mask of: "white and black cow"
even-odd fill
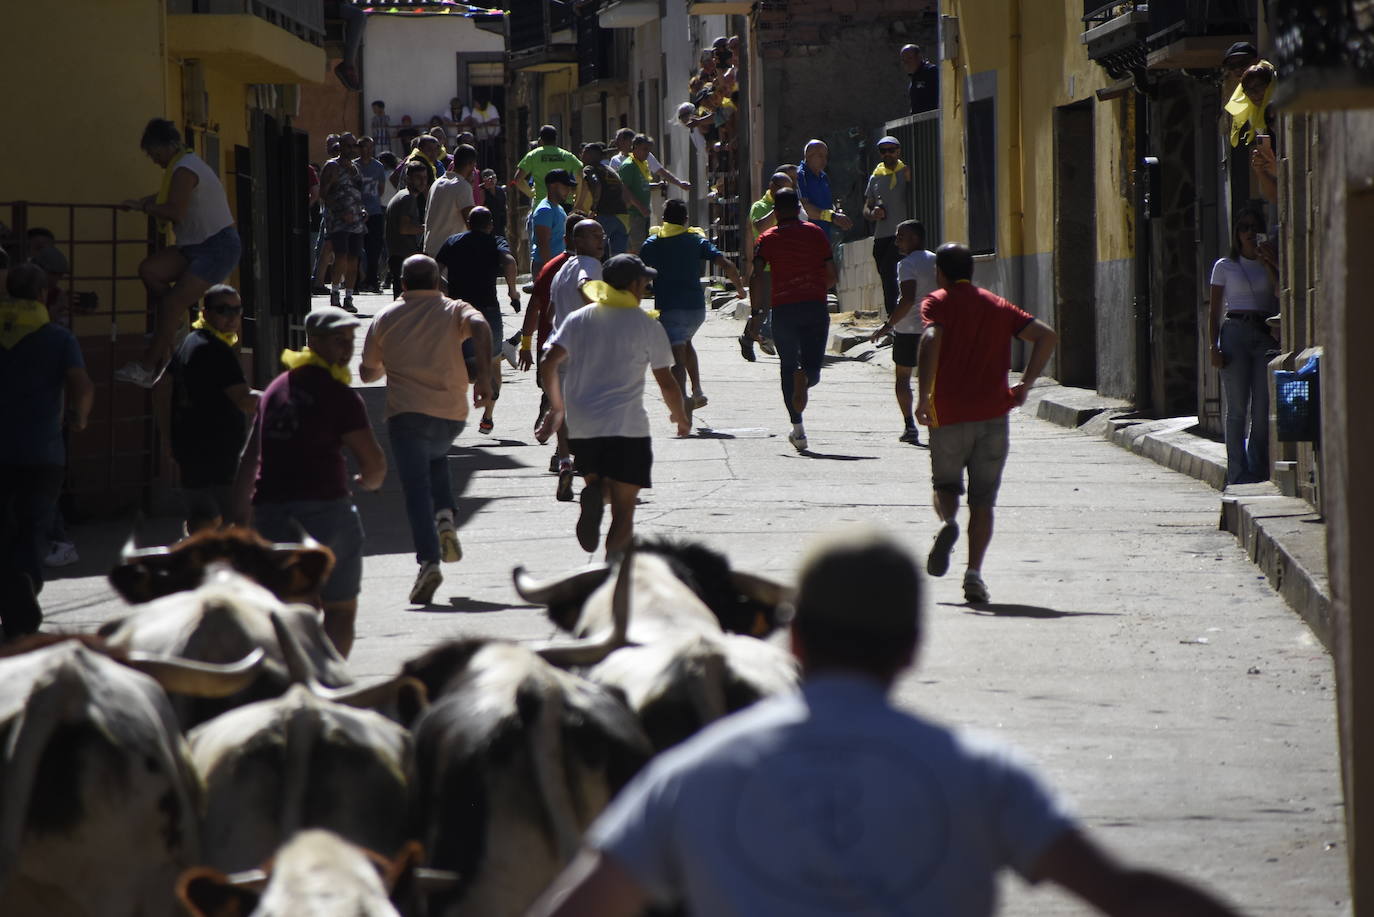
[[[159,654],[214,663],[228,663],[261,648],[264,654],[257,678],[242,691],[230,697],[207,699],[173,697],[173,704],[182,727],[188,729],[236,706],[282,695],[291,684],[304,680],[300,674],[293,675],[273,621],[273,615],[290,630],[301,650],[311,680],[326,687],[340,689],[355,685],[344,661],[324,631],[318,610],[304,604],[287,604],[263,586],[224,563],[215,562],[205,570],[198,585],[131,608],[126,614],[106,622],[97,632],[115,649]]]
[[[96,917],[154,917],[175,914],[172,886],[180,870],[197,861],[199,785],[164,688],[217,695],[242,690],[261,654],[252,654],[235,666],[219,668],[135,653],[107,655],[98,639],[38,635],[6,647],[0,668],[0,911],[9,917]]]
[[[518,567],[513,573],[517,590],[527,600],[547,605],[551,620],[580,639],[607,649],[604,658],[584,670],[588,678],[617,692],[637,715],[657,751],[682,741],[710,722],[767,696],[793,690],[799,681],[795,660],[784,649],[760,639],[787,621],[789,592],[782,586],[758,576],[732,570],[723,556],[701,545],[643,541],[621,561],[621,574],[612,581],[609,565],[595,565],[546,583],[537,582]],[[616,602],[628,608],[628,623],[617,622]],[[630,565],[631,576],[623,576],[625,564]]]
[[[583,831],[650,756],[651,748],[631,712],[605,689],[550,664],[529,648],[507,643],[475,640],[455,642],[435,649],[404,665],[403,673],[424,683],[433,701],[415,726],[416,772],[412,836],[422,839],[430,866],[457,872],[462,878],[454,891],[435,897],[431,914],[509,917],[523,913],[575,854]],[[577,647],[546,651],[547,656],[567,663],[580,659]]]

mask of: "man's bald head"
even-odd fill
[[[572,236],[575,252],[579,255],[601,256],[603,249],[605,231],[599,222],[593,219],[585,219],[578,222]]]
[[[494,228],[494,219],[490,210],[482,206],[475,206],[469,212],[467,219],[467,224],[470,230],[486,233],[491,233]]]
[[[433,258],[425,254],[414,254],[405,259],[402,266],[402,285],[405,290],[435,290],[439,289],[440,275],[439,266]]]

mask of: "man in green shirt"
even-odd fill
[[[629,208],[629,234],[628,253],[637,253],[648,235],[652,186],[652,179],[648,159],[653,140],[646,135],[637,133],[632,142],[630,157],[626,157],[619,170],[621,181],[629,192],[625,201]]]
[[[581,173],[583,165],[580,159],[571,152],[558,146],[558,131],[551,125],[543,125],[539,131],[540,145],[525,155],[517,165],[517,170],[512,180],[512,186],[531,199],[534,205],[544,198],[545,176],[554,169],[565,169],[575,176]]]

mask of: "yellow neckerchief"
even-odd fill
[[[1246,95],[1241,84],[1237,85],[1230,99],[1225,105],[1225,109],[1232,117],[1230,137],[1230,145],[1235,148],[1242,138],[1242,133],[1247,123],[1251,129],[1243,139],[1248,143],[1253,141],[1256,134],[1267,133],[1265,110],[1270,104],[1277,82],[1276,78],[1270,81],[1262,101],[1258,106]]]
[[[342,384],[351,386],[352,380],[352,373],[347,367],[330,363],[312,351],[308,346],[299,351],[295,351],[287,349],[282,352],[281,361],[289,370],[293,370],[308,366],[317,366],[328,371],[333,378]]]
[[[890,180],[890,189],[896,189],[899,174],[908,167],[900,158],[895,168],[889,169],[884,162],[879,162],[872,173],[872,177],[879,177],[888,176]]]
[[[773,195],[770,188],[770,190],[765,191],[763,197],[760,199],[766,201],[770,204],[774,203]]]
[[[643,161],[631,154],[630,158],[636,165],[647,183],[652,183],[653,177],[650,172],[646,157]]]
[[[13,349],[22,339],[50,322],[50,316],[46,305],[36,300],[0,300],[0,348],[7,350]]]
[[[695,226],[689,227],[683,224],[665,223],[660,226],[650,227],[649,233],[663,239],[673,238],[690,232],[705,239],[705,230]]]
[[[640,303],[637,297],[631,292],[614,288],[604,281],[594,280],[584,284],[582,288],[593,301],[601,305],[613,308],[627,308],[640,309]],[[650,318],[657,319],[659,315],[659,310],[643,310]]]
[[[224,343],[231,348],[235,347],[238,343],[239,339],[239,335],[231,332],[221,332],[216,329],[206,321],[203,311],[194,323],[189,327],[199,330],[207,330]]]
[[[183,150],[178,154],[165,166],[159,190],[154,203],[159,205],[168,203],[174,173],[179,163],[187,156],[191,155],[193,151],[189,148]],[[156,223],[160,231],[165,234],[171,227],[171,221],[164,218],[158,217]]]

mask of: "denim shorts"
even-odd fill
[[[681,345],[687,343],[705,321],[705,309],[666,309],[660,310],[659,321],[667,333],[671,345]]]
[[[212,285],[226,281],[239,262],[241,253],[241,240],[234,225],[230,225],[212,235],[200,243],[178,246],[178,251],[189,261],[186,272]]]
[[[929,438],[933,490],[964,494],[964,471],[968,472],[968,506],[991,506],[995,504],[1009,448],[1009,421],[1006,414],[992,419],[952,424],[929,429]]]
[[[275,542],[297,542],[300,538],[297,524],[334,554],[335,564],[331,574],[321,591],[321,599],[325,602],[341,602],[356,599],[361,587],[364,532],[357,509],[348,497],[334,500],[308,500],[257,504],[253,506],[254,527],[263,537]]]

